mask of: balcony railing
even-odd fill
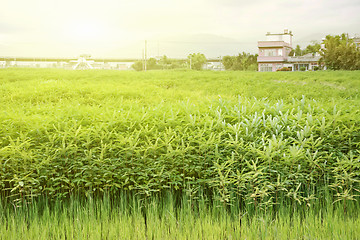
[[[258,56],[257,59],[258,62],[283,62],[287,60],[287,57],[281,56]]]
[[[274,47],[290,47],[291,49],[291,45],[289,43],[282,41],[260,41],[258,42],[258,46],[259,48]]]

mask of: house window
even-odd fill
[[[265,49],[264,52],[265,54],[263,55],[268,56],[276,56],[276,49]]]
[[[309,68],[309,64],[294,64],[294,69],[295,71],[299,71],[302,69],[300,68],[305,68],[307,71]]]
[[[283,56],[282,53],[282,49],[279,49],[278,52],[278,56]]]
[[[263,72],[271,72],[272,70],[272,64],[261,64],[260,67],[260,71]]]

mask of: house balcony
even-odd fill
[[[259,41],[258,43],[258,47],[261,48],[275,48],[273,47],[278,48],[287,47],[292,48],[291,44],[283,41]]]
[[[257,58],[257,62],[283,62],[287,61],[287,58],[283,56],[258,56]]]

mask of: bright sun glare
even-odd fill
[[[88,41],[94,41],[102,39],[104,36],[104,28],[101,24],[101,23],[89,20],[83,20],[79,21],[72,21],[66,32],[67,37],[77,41],[85,40]]]

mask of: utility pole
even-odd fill
[[[147,42],[145,39],[145,53],[144,51],[145,57],[144,69],[146,72],[147,68]]]
[[[221,56],[219,57],[220,63],[220,71],[222,71],[222,57]]]
[[[160,58],[159,49],[159,40],[157,43],[157,54],[158,58]]]

